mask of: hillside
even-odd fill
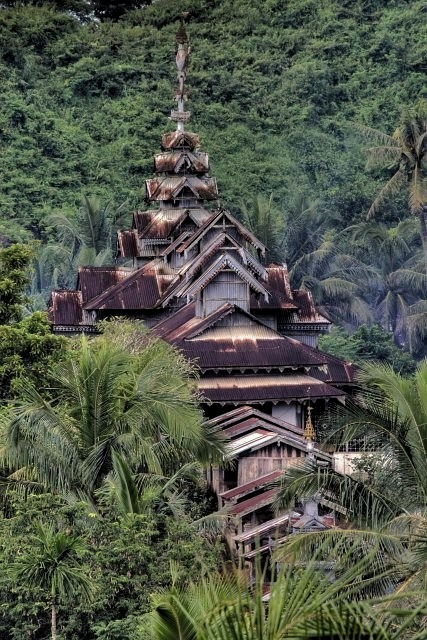
[[[362,217],[383,176],[364,172],[363,142],[353,129],[356,121],[391,132],[403,106],[425,94],[426,23],[424,2],[345,2],[338,0],[259,0],[249,4],[244,0],[188,0],[182,3],[191,13],[188,29],[192,45],[189,79],[194,128],[199,131],[217,177],[223,201],[236,213],[257,194],[274,194],[275,203],[283,210],[301,197],[321,199],[323,210],[339,213],[342,225]],[[118,204],[128,199],[130,210],[143,199],[143,180],[151,171],[152,156],[172,105],[174,38],[177,21],[177,2],[161,0],[148,8],[130,13],[117,23],[82,23],[66,13],[45,7],[19,7],[0,11],[2,100],[0,110],[2,181],[0,206],[1,232],[19,240],[25,227],[38,237],[46,233],[45,216],[59,209],[74,210],[82,195],[99,195]],[[402,201],[390,203],[385,216],[394,220],[402,214]]]

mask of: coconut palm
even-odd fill
[[[377,195],[368,212],[368,218],[374,215],[386,197],[390,196],[405,185],[408,190],[408,202],[411,213],[418,217],[423,248],[425,269],[427,274],[427,227],[425,218],[427,198],[427,105],[424,101],[420,101],[411,109],[407,109],[403,114],[399,125],[391,136],[367,127],[360,127],[365,134],[377,144],[368,149],[368,166],[387,163],[393,174]]]
[[[48,221],[57,231],[61,244],[68,249],[76,266],[93,264],[95,260],[100,264],[111,261],[112,253],[113,234],[119,223],[125,207],[125,203],[118,207],[114,212],[110,212],[111,202],[104,205],[96,198],[84,196],[80,208],[75,216],[58,213],[50,215]]]
[[[396,341],[402,344],[410,342],[411,348],[420,344],[417,334],[422,337],[427,328],[427,315],[424,316],[419,304],[427,299],[427,277],[424,273],[419,248],[415,241],[414,226],[412,220],[406,220],[394,227],[388,228],[383,225],[368,223],[362,223],[352,227],[352,238],[356,244],[356,252],[365,262],[373,265],[371,280],[367,284],[366,299],[374,308],[375,318],[385,329],[394,333]]]
[[[346,439],[362,436],[374,445],[381,470],[379,481],[369,483],[357,477],[339,473],[331,469],[318,468],[311,463],[306,463],[299,468],[291,469],[284,474],[278,500],[278,507],[284,508],[290,505],[295,496],[313,495],[317,493],[340,508],[350,523],[392,536],[396,543],[400,540],[406,550],[410,552],[407,558],[406,569],[411,581],[427,580],[427,361],[424,361],[412,377],[406,378],[395,372],[388,366],[377,364],[366,364],[358,377],[365,390],[358,403],[347,407],[347,420],[344,432]]]
[[[258,195],[255,199],[251,207],[244,207],[244,220],[248,227],[252,232],[268,249],[270,259],[280,260],[281,256],[281,251],[280,247],[282,239],[284,226],[284,220],[283,215],[280,210],[274,207],[273,200],[273,194],[268,198],[262,195]]]
[[[96,500],[96,493],[112,469],[114,452],[123,457],[133,473],[144,472],[160,475],[192,457],[202,457],[222,450],[220,443],[214,445],[214,438],[204,433],[188,376],[191,370],[173,349],[161,341],[142,336],[142,329],[138,332],[143,343],[134,354],[114,343],[108,334],[88,342],[85,338],[81,339],[77,348],[66,362],[57,365],[52,374],[52,383],[49,393],[52,400],[48,400],[31,385],[23,386],[21,396],[6,424],[6,446],[3,453],[4,463],[15,472],[13,478],[37,481],[52,491],[82,495],[87,499]],[[121,330],[126,334],[126,325],[121,323]]]
[[[83,562],[83,558],[86,551],[82,538],[69,533],[54,530],[50,525],[43,525],[38,523],[36,533],[31,539],[31,546],[9,569],[10,576],[18,582],[23,581],[31,594],[31,588],[40,589],[49,600],[51,613],[51,640],[57,640],[57,610],[58,604],[69,602],[76,597],[90,599],[92,595],[92,585]]]
[[[335,322],[347,324],[351,326],[358,324],[369,324],[372,320],[372,314],[363,296],[367,283],[372,276],[372,269],[351,254],[342,252],[340,246],[342,238],[331,230],[326,232],[322,237],[317,237],[317,247],[308,253],[303,253],[291,266],[289,271],[292,288],[310,289],[316,305],[323,309]]]
[[[205,577],[200,583],[179,587],[174,584],[170,590],[153,597],[154,610],[145,621],[142,637],[152,640],[248,640],[326,639],[330,640],[411,638],[420,640],[423,636],[416,632],[405,635],[409,623],[425,611],[425,602],[416,612],[400,611],[407,625],[395,625],[396,619],[382,606],[375,609],[358,595],[366,586],[381,583],[388,571],[376,576],[366,577],[372,557],[371,552],[355,561],[353,546],[339,542],[332,548],[324,545],[314,550],[311,559],[303,564],[289,557],[278,566],[273,559],[271,579],[257,566],[252,580],[242,573],[228,573]]]

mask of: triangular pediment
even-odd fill
[[[191,297],[195,296],[211,282],[212,282],[221,271],[226,270],[233,271],[244,282],[249,285],[250,289],[263,296],[267,302],[268,298],[268,293],[264,285],[255,278],[246,267],[237,261],[234,257],[227,253],[223,253],[206,269],[202,275],[193,282],[185,286],[178,294]]]
[[[267,275],[266,270],[260,262],[253,256],[234,238],[227,233],[221,232],[212,239],[209,244],[205,246],[196,259],[188,260],[180,270],[181,275],[185,276],[187,280],[199,271],[202,267],[206,268],[206,264],[213,260],[217,252],[225,250],[232,255],[236,255],[242,262],[244,266],[249,268],[254,273],[266,281]],[[190,234],[183,242],[190,238]],[[176,246],[179,246],[177,242]]]
[[[155,168],[156,172],[172,172],[177,173],[185,171],[192,173],[197,173],[201,174],[206,173],[209,169],[209,161],[207,153],[197,152],[186,150],[179,151],[167,152],[155,155]]]
[[[228,211],[220,209],[216,211],[208,221],[198,229],[198,231],[186,242],[178,249],[178,252],[182,252],[187,251],[193,247],[208,231],[215,227],[220,232],[226,233],[228,231],[232,228],[236,230],[238,234],[258,250],[264,254],[266,249],[265,245],[261,242]]]
[[[178,200],[183,195],[187,195],[186,192],[191,193],[193,197],[199,200],[214,200],[218,197],[216,181],[214,178],[200,178],[196,176],[169,176],[155,178],[146,180],[146,191],[148,200],[165,201]]]

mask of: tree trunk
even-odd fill
[[[419,214],[420,232],[422,243],[424,261],[425,272],[427,276],[427,227],[425,215],[426,213],[426,207],[423,207]]]
[[[56,611],[56,607],[55,602],[52,602],[51,609],[51,636],[52,640],[57,640],[57,630]]]

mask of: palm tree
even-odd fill
[[[209,459],[221,454],[222,446],[218,440],[203,431],[189,375],[193,371],[170,346],[156,339],[149,338],[143,330],[132,327],[133,332],[138,333],[140,342],[133,353],[113,341],[108,331],[101,337],[88,341],[83,337],[66,362],[57,365],[52,374],[52,383],[49,394],[52,399],[48,400],[31,385],[23,385],[21,396],[6,424],[6,446],[3,453],[4,463],[15,472],[14,478],[37,481],[45,488],[65,494],[76,494],[93,501],[104,480],[113,469],[113,453],[122,456],[133,473],[144,472],[159,475],[190,459]],[[126,323],[120,323],[120,329],[126,341]]]
[[[342,235],[329,230],[321,237],[317,237],[316,247],[308,253],[303,253],[291,266],[289,273],[293,289],[301,288],[310,290],[313,296],[315,304],[325,311],[336,323],[342,323],[352,326],[356,324],[369,324],[372,320],[372,314],[368,305],[363,298],[363,294],[366,288],[366,283],[372,278],[372,269],[349,253],[343,253],[341,249]]]
[[[412,377],[406,378],[395,372],[388,366],[377,364],[366,364],[359,375],[359,380],[365,391],[357,404],[349,405],[344,435],[345,440],[363,436],[374,446],[381,470],[379,479],[370,483],[354,476],[346,475],[308,463],[285,473],[282,482],[277,506],[284,509],[291,504],[295,496],[313,495],[318,493],[341,509],[349,522],[384,536],[390,535],[396,543],[400,541],[408,554],[406,568],[411,582],[427,578],[427,361],[424,361]]]
[[[377,195],[368,212],[368,218],[374,215],[386,197],[390,196],[403,186],[407,186],[409,196],[408,201],[411,213],[417,216],[419,221],[421,241],[423,246],[425,269],[427,275],[427,228],[425,216],[427,201],[427,104],[423,101],[419,101],[413,109],[408,109],[402,114],[401,123],[391,136],[367,127],[360,127],[363,132],[378,144],[368,149],[368,166],[386,162],[394,173]]]
[[[244,220],[248,227],[252,232],[268,249],[270,259],[278,260],[281,256],[280,246],[282,239],[284,227],[284,220],[283,215],[278,209],[273,206],[273,194],[268,198],[262,195],[258,195],[250,208],[244,207]]]
[[[78,536],[60,531],[55,531],[50,525],[43,525],[39,523],[37,526],[36,535],[31,538],[31,546],[9,569],[10,576],[15,580],[24,582],[30,593],[32,588],[41,589],[49,599],[51,612],[51,640],[57,640],[57,608],[58,604],[66,601],[70,602],[75,597],[90,599],[92,594],[92,588],[91,581],[84,564],[84,557],[86,550],[82,539]]]
[[[242,572],[208,575],[199,583],[180,587],[176,585],[177,574],[172,589],[153,597],[154,611],[146,618],[142,637],[152,640],[268,640],[321,640],[379,639],[388,640],[403,637],[421,640],[422,633],[404,634],[407,630],[403,624],[399,625],[382,604],[374,609],[369,602],[361,599],[359,595],[366,588],[381,583],[387,574],[387,569],[380,575],[367,577],[373,553],[367,553],[356,561],[354,555],[355,547],[338,541],[334,547],[324,545],[314,550],[311,559],[303,564],[290,557],[281,561],[280,567],[273,559],[271,579],[257,566],[253,580]],[[407,627],[421,612],[400,611]],[[424,601],[421,606],[422,613],[427,609]]]
[[[414,226],[412,220],[405,220],[394,227],[388,228],[383,225],[368,223],[362,223],[352,227],[352,238],[356,244],[356,251],[366,263],[373,265],[372,277],[367,284],[366,299],[374,308],[376,320],[387,330],[393,332],[398,343],[409,342],[411,349],[421,342],[415,339],[417,332],[421,337],[427,329],[427,315],[423,315],[420,305],[427,297],[427,279],[419,260],[419,248],[414,241]]]
[[[36,305],[42,306],[53,288],[74,286],[74,275],[78,267],[87,265],[100,266],[111,263],[113,257],[115,234],[122,221],[126,203],[124,203],[112,211],[110,202],[103,204],[96,198],[84,196],[80,207],[76,214],[55,213],[50,215],[47,221],[52,227],[59,241],[43,245],[39,249],[33,264],[34,270],[31,289],[31,295]]]

